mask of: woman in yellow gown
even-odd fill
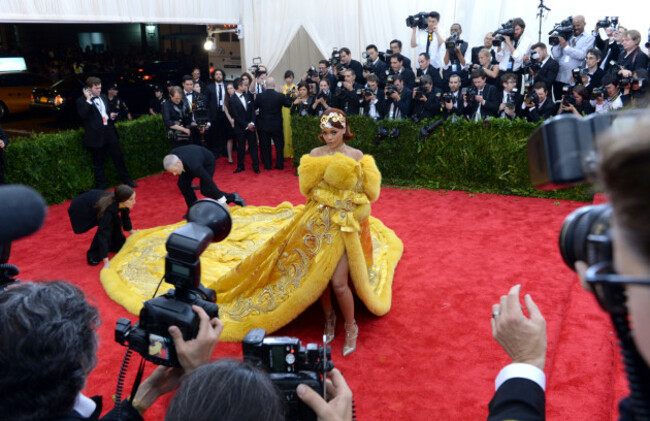
[[[404,248],[396,234],[370,215],[370,202],[379,198],[381,177],[373,158],[347,145],[345,141],[352,137],[345,114],[341,110],[329,109],[321,117],[321,138],[327,144],[302,157],[298,171],[301,192],[308,198],[305,205],[294,206],[286,202],[276,207],[256,207],[232,208],[233,228],[228,238],[220,243],[212,244],[202,255],[202,284],[216,291],[220,318],[225,324],[222,340],[240,341],[251,328],[262,328],[272,332],[289,323],[319,298],[326,314],[326,334],[329,342],[334,338],[335,321],[330,288],[332,286],[345,322],[346,334],[344,355],[355,350],[358,330],[354,317],[354,302],[349,282],[350,277],[355,292],[374,315],[385,315],[390,309],[393,274]],[[136,315],[141,308],[143,300],[149,299],[164,271],[165,239],[182,223],[140,231],[131,237],[114,258],[110,268],[102,271],[101,280],[110,296]]]

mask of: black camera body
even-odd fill
[[[504,35],[510,37],[514,36],[515,31],[514,26],[512,20],[510,20],[505,23],[501,25],[501,27],[493,32],[493,46],[499,47],[504,40]]]
[[[398,90],[396,86],[392,84],[386,86],[385,96],[387,101],[391,101],[392,100],[391,95],[398,92]]]
[[[446,42],[446,48],[449,50],[454,50],[463,42],[460,38],[458,32],[453,32],[449,38]]]
[[[415,15],[411,15],[406,18],[406,26],[410,28],[417,27],[421,30],[427,29],[428,25],[428,13],[424,12],[421,12]]]
[[[340,63],[340,53],[338,49],[334,48],[328,61],[329,66],[338,66]]]
[[[147,360],[159,365],[174,367],[180,366],[172,338],[168,331],[170,326],[178,326],[185,340],[195,339],[199,329],[199,317],[192,309],[192,305],[200,306],[207,313],[209,318],[218,317],[218,309],[215,292],[200,285],[200,255],[211,243],[220,241],[227,237],[232,227],[232,221],[229,212],[225,206],[212,199],[203,199],[194,203],[188,211],[188,223],[174,231],[167,239],[164,281],[177,287],[163,295],[144,302],[138,322],[132,327],[130,319],[122,318],[118,320],[115,330],[115,338],[117,342],[134,350]]]
[[[606,95],[606,90],[605,88],[601,86],[602,87],[597,87],[592,90],[590,98],[594,100],[598,99],[601,95]]]
[[[616,28],[618,25],[618,16],[607,16],[603,19],[598,21],[596,25],[596,28],[604,28],[602,29],[611,28]]]
[[[521,67],[522,72],[526,72],[527,73],[531,70],[535,73],[539,73],[542,67],[542,63],[534,59],[532,59],[527,62]]]
[[[529,90],[524,96],[524,100],[526,104],[534,104],[536,107],[539,103],[539,97],[535,90]]]
[[[334,366],[330,359],[331,355],[331,350],[329,346],[310,343],[303,347],[299,339],[288,337],[266,337],[265,329],[251,329],[242,341],[243,355],[244,361],[248,361],[268,374],[272,381],[278,388],[284,397],[287,405],[287,420],[317,420],[316,415],[311,408],[302,402],[297,396],[296,389],[299,384],[305,384],[315,390],[319,395],[324,396],[325,386],[325,373],[332,370]]]
[[[440,100],[447,103],[452,103],[454,99],[454,97],[452,93],[450,92],[445,92],[440,96]]]
[[[560,44],[559,39],[561,37],[567,41],[574,35],[573,18],[571,15],[570,17],[555,25],[553,29],[549,33],[549,44],[552,46],[556,46]]]
[[[571,105],[575,107],[577,103],[576,104],[576,99],[575,95],[571,92],[572,93],[564,94],[562,97],[562,105],[567,106]]]
[[[518,92],[518,88],[513,88],[511,92],[507,95],[506,103],[506,107],[509,109],[514,109],[516,105],[516,96]]]
[[[475,86],[471,86],[467,88],[465,88],[461,91],[464,95],[465,100],[468,104],[472,104],[475,102],[475,98],[478,94],[478,90]]]

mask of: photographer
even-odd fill
[[[648,106],[647,84],[648,76],[647,70],[643,69],[638,69],[633,73],[632,78],[627,78],[622,80],[623,90],[621,97],[624,107],[629,106],[640,108],[644,108]]]
[[[486,76],[484,70],[474,70],[471,74],[471,78],[473,86],[463,95],[463,99],[465,114],[469,120],[476,121],[481,121],[488,117],[496,117],[499,107],[500,102],[496,86],[486,85]]]
[[[603,113],[624,107],[623,104],[619,87],[619,78],[615,75],[607,74],[602,78],[602,83],[604,91],[600,92],[594,90],[591,98],[598,94],[597,99],[591,99],[590,104],[594,107],[596,113]]]
[[[620,26],[616,29],[613,25],[604,29],[606,35],[606,39],[601,38],[598,33],[598,26],[596,26],[593,35],[595,39],[594,47],[599,49],[602,58],[600,68],[606,71],[612,66],[608,62],[613,61],[617,62],[622,46],[622,40],[625,29]],[[623,32],[618,31],[623,28]]]
[[[461,45],[459,41],[460,39],[457,31],[455,34],[455,41],[451,38],[454,37],[454,33],[452,33],[452,37],[447,38],[445,41],[445,52],[443,62],[443,75],[444,79],[448,79],[451,74],[466,72],[467,65],[464,55],[464,53],[461,49]]]
[[[326,78],[329,80],[330,84],[329,83],[330,88],[334,87],[337,81],[335,77],[330,68],[330,63],[326,60],[320,60],[318,66],[321,81]]]
[[[530,76],[530,83],[534,85],[537,82],[544,82],[547,87],[552,87],[557,77],[559,70],[559,63],[549,55],[546,45],[541,42],[532,45],[530,50],[537,54],[537,58],[533,59],[538,63],[537,67],[529,68],[528,73]]]
[[[461,38],[462,32],[462,26],[458,23],[453,23],[450,28],[450,37],[445,41],[450,41],[455,35],[458,40],[458,47],[460,50],[462,57],[466,57],[467,52],[468,48],[468,43]]]
[[[163,88],[159,86],[154,86],[154,98],[150,102],[149,110],[149,114],[154,116],[162,113],[162,107],[166,100],[163,95]]]
[[[364,87],[363,86],[355,82],[356,74],[352,69],[347,69],[343,71],[344,81],[338,83],[335,93],[335,98],[336,108],[340,108],[348,115],[359,114],[359,99],[356,92]]]
[[[533,86],[532,92],[528,92],[524,98],[521,108],[526,119],[530,122],[537,122],[543,119],[547,119],[554,115],[556,110],[555,104],[548,96],[548,89],[544,82],[536,82]]]
[[[396,74],[393,78],[393,85],[388,84],[384,90],[384,94],[385,98],[383,114],[389,120],[395,120],[407,118],[410,114],[412,101],[412,91],[406,86],[402,76]]]
[[[648,65],[648,57],[640,48],[641,34],[636,30],[628,30],[623,37],[622,43],[623,51],[620,52],[618,59],[618,64],[621,68],[618,73],[622,78],[631,78],[634,70],[641,69],[647,69]]]
[[[490,64],[498,64],[495,57],[495,53],[493,47],[493,32],[488,32],[484,38],[484,45],[482,46],[473,47],[471,50],[471,63],[476,65],[480,65],[479,58],[479,52],[483,49],[487,49],[490,53],[491,58],[490,59]]]
[[[266,88],[267,74],[267,70],[265,66],[259,65],[256,70],[254,74],[255,80],[254,78],[253,84],[250,88],[250,92],[254,94],[255,96],[262,93]]]
[[[510,73],[506,73],[500,77],[503,91],[501,103],[497,111],[500,118],[508,118],[512,120],[517,117],[517,110],[521,110],[521,104],[524,98],[517,91],[516,87],[517,81],[517,75]]]
[[[449,78],[448,85],[448,89],[441,97],[441,101],[443,108],[443,115],[445,119],[450,118],[454,120],[464,115],[464,105],[462,96],[460,92],[461,84],[461,77],[457,74],[452,74]]]
[[[587,51],[593,47],[595,41],[593,35],[583,32],[586,24],[584,16],[578,15],[573,17],[572,21],[573,29],[573,36],[568,40],[561,36],[558,37],[559,44],[552,47],[551,52],[554,59],[558,61],[559,65],[559,72],[553,87],[553,91],[555,98],[561,98],[563,87],[571,83],[571,74],[573,69],[584,67]]]
[[[525,55],[529,52],[532,43],[524,34],[526,25],[522,18],[515,18],[511,20],[514,31],[512,38],[507,35],[503,35],[504,42],[498,46],[495,57],[499,64],[499,68],[503,71],[517,74],[523,64]]]
[[[220,421],[254,420],[259,421],[285,421],[283,398],[267,375],[249,363],[231,360],[220,360],[201,367],[193,372],[183,383],[174,397],[166,414],[165,421],[206,420],[213,419],[216,413]],[[332,380],[327,380],[327,393],[329,397],[328,403],[310,387],[303,385],[298,386],[296,392],[299,398],[313,409],[319,420],[326,421],[347,421],[352,419],[352,392],[339,370],[335,369],[329,373]]]
[[[390,69],[388,75],[397,76],[398,74],[401,78],[405,86],[410,90],[414,88],[415,84],[415,75],[410,68],[405,66],[404,61],[404,57],[400,54],[393,54],[390,59]]]
[[[430,63],[430,56],[426,53],[420,53],[418,57],[418,62],[419,66],[415,75],[419,78],[425,75],[428,75],[432,78],[434,87],[443,91],[446,87],[442,78],[441,78],[439,70],[436,70]]]
[[[368,75],[367,82],[361,100],[361,113],[370,117],[375,121],[383,118],[384,102],[384,91],[379,88],[379,78],[375,75]]]
[[[444,47],[444,40],[440,34],[438,26],[440,19],[440,13],[433,11],[428,14],[427,21],[427,28],[423,30],[418,29],[417,26],[413,26],[410,44],[412,48],[416,48],[417,54],[427,53],[431,60],[432,65],[438,72],[442,67],[442,50]],[[391,48],[394,53],[401,53],[401,41],[398,52],[393,49],[393,43],[395,40],[391,42]],[[411,68],[410,63],[405,62],[405,67]]]
[[[360,62],[352,59],[350,49],[345,47],[339,50],[341,63],[345,68],[353,70],[356,76],[356,81],[361,84],[365,84],[365,79],[363,75],[363,67]]]
[[[433,88],[433,81],[430,75],[425,75],[420,78],[420,84],[413,91],[413,104],[411,116],[418,121],[425,119],[431,119],[441,114],[441,106],[436,93]]]
[[[562,96],[562,101],[560,104],[557,115],[571,112],[572,113],[580,117],[592,114],[595,110],[590,104],[589,100],[590,94],[586,87],[582,86],[575,86],[571,93],[568,92]]]
[[[650,118],[646,115],[636,126],[616,135],[609,135],[598,141],[598,179],[604,186],[611,204],[612,214],[606,223],[613,261],[599,263],[589,267],[583,262],[577,261],[574,268],[579,273],[583,287],[596,295],[602,309],[609,313],[618,330],[628,364],[628,378],[637,379],[634,400],[629,397],[621,400],[618,407],[621,421],[646,419],[649,400],[646,387],[648,365],[650,361],[650,321],[647,316],[650,305],[650,248],[650,236],[647,210],[650,205],[650,198],[645,180],[650,179]],[[546,377],[544,373],[547,346],[546,323],[542,314],[530,295],[526,294],[524,301],[529,317],[524,316],[520,299],[520,286],[516,285],[492,307],[492,335],[513,361],[496,376],[494,395],[489,405],[489,420],[517,419],[545,420],[545,393]],[[636,412],[639,407],[645,412]],[[645,383],[639,387],[638,381]],[[609,327],[606,334],[611,334]]]
[[[366,65],[364,67],[363,77],[367,80],[368,76],[372,74],[376,75],[379,79],[380,86],[383,88],[385,85],[386,76],[386,72],[388,68],[387,64],[379,57],[379,52],[376,45],[371,44],[366,47],[367,61]]]
[[[596,47],[588,50],[586,57],[586,70],[583,70],[581,74],[581,84],[587,89],[590,94],[593,89],[602,85],[601,81],[606,72],[600,68],[601,52]],[[572,81],[575,83],[573,73],[572,75]],[[572,86],[576,85],[573,82]]]
[[[290,110],[291,115],[307,116],[312,114],[312,106],[314,103],[314,97],[309,95],[309,90],[307,85],[304,81],[297,84],[297,94],[296,98],[292,101],[291,105]]]
[[[391,52],[392,52],[388,58],[390,64],[390,57],[398,55],[402,56],[403,66],[407,69],[412,70],[411,62],[410,59],[402,54],[402,42],[397,39],[393,39],[389,44]]]
[[[98,309],[87,302],[83,292],[77,287],[65,282],[56,281],[39,283],[26,282],[13,287],[0,294],[0,360],[4,362],[0,375],[0,412],[4,421],[44,420],[53,421],[76,420],[97,420],[101,411],[101,400],[90,399],[81,393],[86,384],[87,378],[97,362],[98,339],[95,331],[100,323]],[[178,327],[170,327],[169,332],[173,339],[181,367],[173,368],[159,366],[138,388],[132,403],[128,400],[120,401],[102,420],[116,420],[118,409],[125,421],[142,420],[142,414],[161,396],[177,388],[183,375],[188,374],[208,362],[223,329],[223,323],[217,318],[210,320],[202,307],[192,306],[200,320],[198,335],[193,340],[185,341]]]
[[[330,86],[329,79],[325,78],[319,82],[319,91],[312,103],[310,113],[313,115],[319,116],[327,109],[333,106],[334,101],[334,97],[331,91]],[[373,75],[369,75],[369,77]]]
[[[216,164],[214,157],[208,149],[197,145],[186,145],[172,149],[169,154],[164,157],[163,162],[163,166],[165,170],[175,176],[179,176],[177,184],[185,200],[188,210],[198,200],[190,182],[195,178],[199,178],[200,182],[200,192],[204,196],[218,201],[222,203],[234,203],[240,206],[245,206],[244,200],[235,192],[231,193],[223,192],[218,188],[213,179]]]
[[[500,68],[498,64],[491,64],[491,55],[489,49],[483,49],[478,53],[479,61],[479,65],[471,65],[471,70],[483,70],[486,75],[486,83],[495,87],[499,88],[499,82]]]
[[[168,135],[173,147],[185,145],[190,143],[191,135],[190,127],[192,122],[191,117],[191,111],[187,102],[183,100],[183,90],[177,86],[170,87],[170,99],[163,104],[162,111],[163,121],[168,130]]]

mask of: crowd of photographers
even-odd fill
[[[300,100],[306,105],[295,112],[305,115],[318,115],[328,105],[343,109],[346,113],[368,115],[375,120],[412,118],[416,122],[426,119],[446,118],[480,121],[488,117],[521,118],[534,122],[562,113],[581,115],[605,112],[628,106],[641,107],[646,105],[648,58],[640,48],[641,36],[639,31],[626,28],[619,24],[618,17],[608,17],[596,23],[592,32],[585,32],[586,23],[583,16],[573,16],[557,24],[549,35],[548,42],[533,43],[526,33],[526,23],[520,18],[512,19],[493,32],[486,34],[483,45],[470,48],[462,38],[462,26],[458,23],[452,24],[449,36],[442,37],[439,26],[440,16],[436,11],[408,17],[407,25],[413,28],[410,46],[418,51],[418,61],[414,68],[402,52],[402,41],[394,39],[386,52],[371,43],[362,54],[362,62],[352,59],[349,48],[335,49],[329,60],[322,60],[317,67],[311,67],[302,78],[307,94]]]

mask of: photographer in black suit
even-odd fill
[[[395,56],[398,55],[402,56],[403,66],[404,67],[408,69],[412,70],[411,62],[410,59],[402,54],[402,43],[399,39],[395,39],[390,42],[390,48],[392,52],[391,56]]]
[[[404,57],[400,54],[393,54],[390,59],[390,65],[389,76],[391,75],[395,76],[399,75],[404,83],[405,86],[410,90],[414,89],[415,83],[415,75],[411,69],[405,66],[404,61]]]
[[[393,75],[386,81],[389,83],[392,76],[393,80],[393,85],[388,84],[384,90],[384,94],[385,98],[383,114],[387,119],[394,120],[409,118],[412,105],[412,90],[407,87],[401,75]]]
[[[383,118],[384,104],[385,99],[384,96],[384,92],[379,85],[379,79],[376,75],[372,74],[368,76],[365,88],[365,92],[361,100],[361,106],[362,114],[370,117],[375,121]]]
[[[523,100],[523,96],[519,94],[516,88],[517,82],[517,75],[510,73],[506,73],[501,76],[500,80],[502,84],[501,102],[497,111],[499,118],[508,118],[512,120],[518,116],[518,113],[521,109],[521,104]]]
[[[543,119],[547,119],[554,115],[556,111],[555,103],[548,97],[548,89],[544,82],[538,82],[533,85],[533,90],[536,96],[534,99],[525,100],[522,104],[522,115],[530,122],[537,122]],[[530,99],[532,94],[527,94]]]
[[[356,76],[356,81],[361,84],[365,84],[365,79],[363,75],[363,67],[360,62],[352,59],[350,50],[346,47],[344,47],[339,50],[341,63],[345,68],[352,69]]]
[[[423,75],[420,79],[420,84],[413,91],[413,103],[411,117],[418,121],[425,119],[431,119],[438,116],[442,113],[441,106],[433,86],[433,81],[430,75]]]
[[[440,75],[440,71],[436,69],[431,65],[431,61],[429,55],[426,53],[420,53],[418,57],[418,68],[416,72],[416,77],[420,78],[425,75],[429,75],[432,79],[434,87],[442,91],[446,89],[445,83]]]
[[[363,89],[363,85],[356,82],[356,75],[353,69],[347,69],[343,71],[344,80],[341,84],[341,86],[337,86],[335,93],[335,103],[337,104],[336,108],[343,110],[348,115],[359,114],[360,105],[357,90]]]
[[[189,142],[195,144],[200,144],[200,135],[196,126],[197,126],[195,119],[194,111],[196,104],[197,95],[195,95],[194,88],[194,81],[191,75],[186,75],[182,77],[182,81],[183,95],[182,100],[186,105],[189,110],[190,121],[191,121],[189,128],[191,133]]]
[[[288,106],[291,100],[284,95],[275,90],[276,86],[274,78],[270,77],[266,81],[265,89],[262,93],[258,94],[255,100],[255,106],[259,111],[259,115],[257,121],[260,144],[260,151],[262,164],[266,170],[272,170],[272,153],[271,140],[276,147],[276,169],[283,169],[284,153],[284,143],[282,113],[282,108]]]
[[[110,120],[117,117],[117,113],[110,113],[109,102],[105,95],[101,94],[101,80],[96,77],[88,77],[86,81],[86,86],[83,90],[83,95],[76,100],[77,111],[82,121],[85,130],[83,144],[92,154],[96,188],[104,190],[107,186],[105,176],[105,157],[108,152],[113,161],[119,176],[123,183],[131,187],[137,186],[128,173],[122,155],[116,130]]]
[[[159,366],[139,386],[132,401],[124,399],[103,417],[99,418],[102,408],[102,397],[90,398],[82,394],[89,375],[97,363],[99,347],[97,329],[101,322],[98,309],[87,301],[85,295],[78,287],[62,281],[25,282],[14,285],[0,294],[0,359],[3,363],[0,373],[0,411],[3,421],[45,420],[52,421],[115,420],[128,421],[142,421],[142,415],[159,397],[179,387],[182,378],[208,362],[223,330],[223,323],[217,318],[210,319],[202,307],[192,306],[200,321],[196,338],[185,341],[179,327],[171,327],[169,331],[181,366],[175,368]]]
[[[183,90],[178,86],[172,86],[169,91],[170,93],[170,99],[163,104],[162,109],[162,115],[163,121],[168,131],[168,137],[171,141],[172,147],[182,146],[190,143],[191,137],[191,111],[187,102],[182,99],[184,95]]]
[[[244,163],[246,150],[246,145],[248,142],[248,150],[251,156],[253,169],[255,173],[260,174],[257,139],[255,134],[256,130],[255,119],[255,109],[253,101],[246,92],[247,89],[241,77],[236,79],[232,82],[236,92],[229,100],[229,112],[235,123],[234,130],[237,140],[237,167],[233,173],[238,173],[244,171],[245,167]]]
[[[228,98],[226,87],[224,80],[224,71],[221,69],[215,69],[213,73],[213,82],[208,84],[205,93],[207,97],[211,127],[208,133],[207,145],[216,157],[220,156],[228,156],[226,149],[226,135],[228,132],[229,121],[224,111],[224,103]]]
[[[451,118],[454,121],[460,118],[464,115],[464,109],[463,98],[460,91],[461,85],[461,77],[457,74],[453,74],[449,77],[448,88],[441,97],[441,101],[443,108],[443,115],[445,119]]]
[[[379,52],[377,46],[373,44],[371,44],[366,47],[366,51],[367,57],[368,62],[365,67],[369,65],[372,67],[372,71],[364,69],[363,75],[365,79],[371,74],[378,76],[380,85],[382,88],[385,86],[386,74],[387,69],[388,71],[388,66],[379,56]]]
[[[496,117],[500,103],[500,99],[496,87],[486,84],[486,76],[484,70],[474,70],[471,74],[471,78],[473,86],[477,92],[472,99],[470,92],[463,94],[463,103],[466,115],[470,120],[477,121],[481,121],[488,117]]]
[[[198,145],[186,145],[172,149],[169,154],[164,157],[163,164],[164,170],[180,178],[177,184],[183,195],[188,209],[198,200],[190,182],[195,178],[199,178],[200,182],[200,192],[206,197],[225,203],[235,203],[240,206],[245,206],[245,202],[236,192],[230,193],[224,192],[219,189],[213,179],[216,164],[212,153],[207,149]]]
[[[319,81],[319,90],[317,94],[313,100],[311,107],[311,114],[313,115],[320,116],[327,108],[333,107],[334,101],[334,97],[330,87],[330,83],[328,78],[326,78]],[[369,75],[369,77],[373,75]]]
[[[544,82],[548,88],[549,87],[553,86],[559,71],[559,63],[549,55],[546,45],[541,42],[531,45],[531,51],[534,51],[537,55],[536,61],[541,64],[541,68],[537,72],[532,69],[529,69],[529,73],[531,77],[530,83],[534,84],[537,82]]]
[[[5,151],[9,143],[8,137],[0,125],[0,185],[4,184],[4,169],[6,165]]]

